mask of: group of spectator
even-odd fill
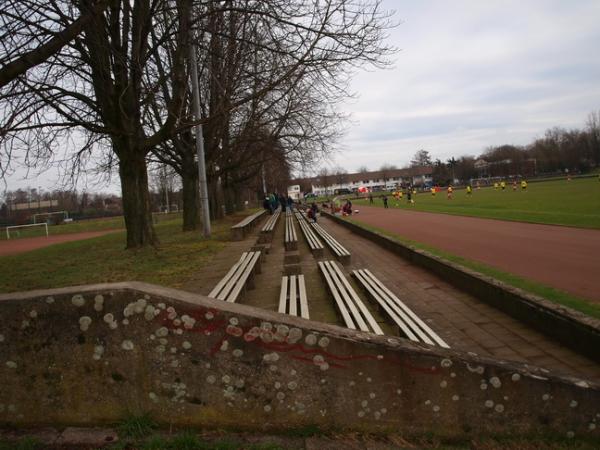
[[[294,201],[291,197],[282,195],[282,194],[278,195],[277,193],[272,193],[267,195],[263,201],[263,208],[271,214],[273,214],[276,209],[281,205],[281,210],[285,212],[288,207],[291,211],[292,209]]]

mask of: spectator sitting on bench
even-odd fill
[[[349,201],[351,200],[347,200],[342,209],[342,214],[343,216],[347,216],[352,214],[352,203]]]

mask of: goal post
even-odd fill
[[[27,228],[32,227],[41,226],[45,227],[46,238],[47,237],[49,236],[48,229],[48,224],[45,222],[42,223],[32,224],[23,225],[7,226],[6,229],[7,240],[11,239],[10,238],[10,229]]]
[[[37,213],[33,215],[33,223],[36,224],[39,222],[37,220],[39,216],[49,216],[58,214],[62,214],[63,216],[63,220],[67,219],[69,218],[68,211],[64,210],[62,211],[49,212],[41,213]]]

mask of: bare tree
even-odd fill
[[[134,248],[157,243],[150,215],[146,158],[149,151],[176,132],[185,92],[187,88],[185,62],[187,47],[190,41],[190,24],[192,0],[177,0],[171,4],[160,0],[114,0],[102,15],[94,15],[81,36],[76,38],[45,63],[29,70],[27,78],[15,79],[15,88],[1,99],[7,108],[12,108],[2,127],[5,149],[13,150],[15,145],[31,152],[26,145],[32,142],[62,142],[75,134],[82,142],[72,161],[77,164],[101,142],[108,151],[108,163],[112,164],[113,154],[118,160],[127,235],[127,248]],[[162,30],[160,43],[173,39],[177,51],[168,68],[173,93],[162,112],[160,127],[154,131],[146,127],[144,118],[148,104],[154,101],[154,93],[160,80],[147,74],[155,71],[150,58],[155,49],[150,43],[150,32],[154,29]],[[45,23],[54,20],[58,29],[63,23],[72,23],[75,16],[82,15],[94,8],[96,1],[85,0],[78,3],[76,8],[67,0],[40,5],[36,2],[25,1],[29,13],[21,20]],[[37,149],[41,152],[49,151],[43,145]],[[29,38],[35,40],[38,35],[32,34]],[[166,9],[168,14],[157,14]]]
[[[412,167],[416,167],[431,166],[432,164],[431,156],[427,150],[422,149],[417,151],[413,157],[410,163]]]
[[[109,4],[109,0],[99,0],[87,10],[83,6],[83,11],[79,18],[68,24],[60,31],[53,29],[54,21],[34,22],[14,19],[21,13],[28,13],[32,3],[24,1],[5,0],[0,11],[0,27],[3,31],[0,47],[0,89],[18,77],[25,74],[28,70],[46,61],[57,53],[70,41],[80,34],[85,27],[91,24],[93,18],[103,13]],[[34,40],[29,39],[32,34],[38,37]],[[39,43],[45,39],[48,41]]]
[[[586,122],[587,142],[590,156],[593,162],[596,167],[600,166],[600,111],[594,111],[589,114]]]
[[[206,137],[208,171],[213,185],[220,179],[224,188],[236,190],[236,185],[260,169],[270,143],[277,143],[290,163],[307,161],[309,147],[325,150],[336,134],[334,105],[345,97],[352,70],[365,65],[384,67],[392,49],[383,45],[389,17],[377,0],[357,2],[347,0],[303,1],[272,0],[268,2],[176,0],[112,0],[104,13],[94,15],[84,32],[12,84],[13,90],[0,98],[5,113],[1,127],[5,162],[16,152],[26,153],[29,163],[35,165],[54,154],[61,143],[73,149],[70,160],[74,168],[92,158],[102,157],[104,169],[118,163],[129,249],[157,243],[150,216],[147,167],[148,154],[162,155],[170,142],[185,153],[173,153],[180,169],[194,166],[189,152],[193,122],[189,118],[186,58],[193,31],[200,45],[202,100]],[[19,27],[28,30],[24,40],[40,41],[36,23],[55,30],[65,29],[99,4],[93,0],[83,0],[74,5],[70,0],[54,0],[46,4],[23,0],[25,15],[14,15]],[[253,154],[259,148],[259,157]]]

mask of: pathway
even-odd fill
[[[567,374],[600,380],[600,366],[594,362],[553,341],[516,320],[448,284],[445,280],[409,263],[395,254],[378,246],[328,219],[321,218],[319,222],[352,253],[352,264],[344,269],[346,275],[354,268],[368,268],[422,318],[453,348],[508,360],[526,362]],[[281,218],[275,232],[271,252],[264,257],[261,274],[256,276],[256,288],[248,291],[239,303],[276,311],[283,266],[283,222]],[[311,254],[301,233],[298,232],[302,270],[306,278],[310,315],[312,320],[342,325],[333,305],[333,300],[327,291],[326,286],[318,271],[317,261]],[[194,280],[181,288],[206,295],[225,274],[242,253],[250,248],[256,239],[260,226],[256,226],[254,233],[243,241],[233,242],[222,252],[216,255],[210,267],[200,268]],[[387,324],[353,280],[348,278],[351,283],[387,334],[397,335],[397,331]],[[327,249],[324,255],[326,259],[334,259]]]

